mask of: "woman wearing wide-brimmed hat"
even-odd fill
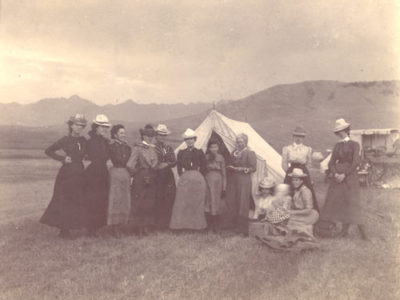
[[[91,162],[85,171],[86,183],[86,195],[87,223],[88,235],[93,237],[97,235],[97,230],[107,224],[107,216],[109,189],[109,175],[107,166],[107,162],[110,157],[110,152],[108,135],[108,131],[111,125],[108,119],[105,115],[99,114],[93,121],[89,135],[90,137],[87,144],[87,159]]]
[[[205,211],[206,183],[203,176],[205,172],[205,156],[203,150],[195,148],[195,143],[197,138],[196,133],[190,128],[183,133],[183,138],[188,148],[179,151],[177,157],[177,170],[180,177],[178,182],[177,191],[174,203],[170,224],[170,228],[175,230],[184,229],[195,230],[204,229],[207,227],[204,209]]]
[[[311,166],[312,162],[312,148],[303,144],[304,139],[307,134],[305,130],[300,126],[297,126],[292,133],[293,139],[293,144],[283,147],[282,154],[282,167],[286,174],[284,181],[287,184],[291,185],[291,178],[287,175],[292,172],[294,168],[302,169],[304,173],[308,175],[308,176],[304,178],[304,184],[311,190],[313,197],[313,204],[317,212],[319,209],[311,179],[309,170]]]
[[[255,209],[253,217],[253,220],[260,220],[264,218],[265,218],[267,208],[271,205],[271,202],[273,198],[275,186],[276,186],[275,182],[271,179],[267,177],[264,177],[260,182],[258,188],[258,192],[256,196],[255,203]]]
[[[67,123],[69,127],[69,135],[62,138],[45,150],[45,153],[50,157],[62,163],[62,166],[59,171],[55,181],[53,197],[43,216],[41,217],[40,222],[60,229],[60,237],[65,238],[70,237],[70,229],[79,229],[85,227],[85,210],[83,205],[84,193],[84,170],[83,159],[86,154],[86,139],[80,135],[87,123],[85,117],[81,114],[77,114],[70,118]],[[61,149],[65,154],[56,153]]]
[[[171,217],[173,205],[176,193],[176,187],[174,175],[171,169],[176,166],[176,157],[173,148],[165,142],[170,133],[170,131],[165,124],[159,124],[155,129],[157,134],[156,138],[155,149],[158,156],[159,164],[156,173],[156,193],[155,216],[156,229],[163,230],[168,228]]]
[[[149,123],[144,128],[139,130],[142,141],[133,147],[131,156],[127,164],[127,168],[133,177],[133,182],[131,192],[131,209],[129,223],[132,228],[137,229],[140,237],[147,234],[150,227],[155,224],[154,213],[156,198],[156,170],[158,166],[158,158],[155,149],[155,137],[157,133]]]
[[[126,166],[131,154],[131,147],[127,144],[125,128],[122,124],[112,126],[111,131],[111,138],[112,140],[110,144],[110,158],[113,164],[109,171],[110,177],[110,186],[108,208],[107,225],[111,225],[113,228],[113,232],[117,238],[121,233],[121,225],[127,224],[129,216],[131,204],[130,180],[131,178]]]
[[[298,168],[294,168],[291,173],[288,174],[291,180],[291,185],[293,193],[294,192],[292,200],[292,206],[290,219],[288,224],[288,228],[293,231],[294,231],[308,235],[309,238],[314,239],[313,230],[313,225],[317,222],[319,218],[319,214],[314,205],[312,194],[311,190],[305,185],[306,180],[309,175],[305,173],[302,169]]]
[[[335,121],[334,133],[340,140],[334,147],[328,166],[328,178],[330,178],[330,182],[326,197],[325,205],[321,213],[321,219],[334,222],[339,222],[343,224],[342,230],[339,236],[347,236],[350,224],[358,225],[362,238],[366,240],[361,213],[359,182],[357,168],[360,162],[360,146],[357,142],[350,140],[350,124],[343,119],[339,119]]]
[[[312,194],[309,188],[305,186],[304,182],[308,175],[298,168],[294,168],[288,175],[291,180],[292,189],[295,191],[291,203],[291,207],[289,213],[289,219],[284,222],[275,224],[267,218],[265,223],[255,224],[254,231],[254,235],[265,244],[272,248],[287,251],[296,251],[300,250],[318,248],[319,244],[313,234],[313,226],[318,220],[319,215],[313,206]],[[282,217],[288,217],[284,213]]]

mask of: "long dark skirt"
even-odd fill
[[[131,209],[129,221],[130,226],[135,227],[144,227],[154,225],[154,211],[156,199],[155,171],[148,169],[140,169],[134,177],[134,179],[131,191]]]
[[[342,183],[336,183],[334,179],[330,179],[330,183],[327,192],[325,204],[321,214],[321,219],[336,222],[341,222],[347,224],[355,224],[359,225],[363,223],[362,217],[360,200],[359,181],[357,172],[348,175]],[[341,164],[337,164],[336,169],[339,173],[346,168],[348,163]]]
[[[288,169],[285,176],[284,181],[285,184],[291,185],[291,177],[287,176],[293,171],[294,168],[298,168],[303,170],[304,173],[308,175],[308,176],[304,178],[304,185],[310,189],[312,193],[314,209],[318,212],[320,211],[318,205],[318,201],[317,203],[315,192],[312,183],[310,173],[307,167],[303,164],[296,163],[292,163]]]
[[[169,227],[174,201],[176,194],[176,186],[174,176],[171,169],[167,169],[159,170],[156,175],[156,192],[155,215],[155,224],[158,229],[166,229]]]
[[[239,172],[232,172],[228,182],[226,202],[228,210],[228,216],[230,223],[230,227],[234,227],[238,232],[246,234],[248,233],[248,220],[250,208],[252,200],[252,191],[251,174],[246,174]]]
[[[86,181],[85,202],[87,217],[87,228],[91,230],[96,230],[106,225],[107,223],[108,198],[109,194],[109,173],[107,167],[105,163],[100,163],[92,162],[87,168],[85,172]]]
[[[71,229],[79,229],[85,227],[85,208],[83,204],[84,194],[84,168],[82,163],[72,163],[63,165],[59,171],[55,181],[53,197],[45,212],[41,218],[40,222],[51,226],[66,230]]]

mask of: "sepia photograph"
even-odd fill
[[[240,300],[295,299],[400,299],[400,0],[0,0],[0,299],[9,300],[230,299]]]

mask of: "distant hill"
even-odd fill
[[[79,112],[85,114],[89,120],[93,119],[95,115],[101,113],[106,115],[112,120],[120,120],[132,122],[145,122],[150,120],[156,121],[173,118],[178,118],[190,115],[198,112],[207,110],[211,107],[211,103],[169,104],[139,104],[131,100],[128,100],[120,104],[99,106],[92,102],[75,95],[68,98],[53,98],[43,99],[37,102],[25,105],[13,103],[0,104],[0,125],[40,126],[56,126],[68,119],[70,116]]]
[[[217,107],[218,111],[234,119],[247,121],[270,143],[279,150],[291,140],[291,131],[298,125],[302,125],[309,132],[306,142],[315,148],[322,150],[332,147],[335,137],[332,132],[335,120],[342,117],[352,123],[352,129],[400,127],[400,81],[366,82],[358,82],[348,83],[332,81],[313,81],[293,84],[278,85],[245,98]]]
[[[309,132],[305,142],[315,149],[323,151],[327,148],[331,148],[336,139],[332,131],[335,119],[342,117],[351,122],[353,129],[372,128],[400,127],[399,113],[400,109],[400,81],[362,82],[347,83],[334,81],[311,81],[301,83],[278,85],[239,100],[220,103],[215,107],[218,111],[231,118],[249,122],[274,148],[280,152],[283,146],[291,142],[291,133],[295,126],[302,125]],[[47,129],[48,134],[44,134],[43,128],[28,129],[21,127],[0,127],[0,147],[11,147],[24,144],[18,136],[28,134],[26,138],[37,142],[31,143],[31,147],[43,146],[41,140],[46,139],[47,145],[66,130],[58,116],[58,126]],[[160,117],[173,131],[172,137],[175,146],[181,134],[187,127],[196,128],[207,114],[210,108],[199,104],[199,108],[184,116],[177,114],[167,114],[164,118]],[[138,139],[137,129],[150,121],[157,123],[153,113],[148,112],[133,122],[128,118],[110,118],[121,120],[126,125],[131,142]]]

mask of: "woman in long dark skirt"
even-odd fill
[[[127,168],[133,177],[133,182],[131,192],[131,209],[129,222],[130,226],[139,230],[139,237],[147,234],[150,227],[154,225],[154,209],[156,198],[156,183],[155,181],[156,171],[158,164],[158,159],[154,144],[156,132],[151,125],[146,125],[144,129],[140,129],[140,131],[142,142],[135,145],[133,148],[131,156],[127,164]]]
[[[118,124],[112,127],[111,134],[112,141],[110,145],[110,158],[113,164],[109,171],[110,177],[110,186],[108,208],[107,224],[112,226],[113,234],[118,238],[121,234],[121,226],[128,223],[131,205],[130,179],[131,178],[126,166],[131,154],[131,148],[127,143],[125,129],[123,125]]]
[[[86,183],[86,189],[85,198],[87,214],[87,223],[88,235],[93,237],[97,235],[97,230],[107,224],[107,216],[109,189],[109,175],[107,165],[107,161],[110,157],[109,140],[107,139],[108,131],[110,124],[108,118],[104,115],[97,115],[93,122],[91,131],[89,133],[90,138],[87,144],[87,157],[91,162],[85,171]]]
[[[158,168],[156,172],[156,192],[155,215],[155,221],[157,229],[162,230],[167,229],[171,218],[172,210],[176,192],[176,187],[174,175],[171,169],[176,166],[176,156],[172,147],[165,143],[165,139],[170,133],[166,125],[162,124],[159,124],[156,129],[157,134],[156,139],[155,149],[157,153],[159,162]]]
[[[79,229],[85,227],[85,210],[83,205],[84,193],[84,170],[83,159],[86,153],[86,139],[80,135],[87,122],[83,115],[78,114],[68,120],[69,131],[69,135],[62,138],[45,150],[45,153],[50,157],[62,163],[62,167],[59,171],[55,181],[53,197],[43,216],[41,217],[40,222],[60,229],[59,237],[64,238],[70,237],[70,230],[75,229]],[[58,154],[59,149],[63,151],[65,155]]]
[[[312,148],[303,144],[303,141],[306,135],[305,130],[301,127],[296,127],[293,133],[293,144],[284,147],[282,151],[282,167],[286,174],[284,181],[285,184],[291,185],[291,179],[289,175],[295,168],[303,170],[304,173],[308,175],[308,176],[304,178],[304,185],[310,189],[312,193],[313,199],[313,205],[316,210],[319,211],[318,205],[315,194],[309,170],[311,166],[312,162]],[[292,189],[292,197],[294,193]]]
[[[367,239],[364,228],[361,212],[359,182],[357,168],[360,162],[360,146],[357,142],[350,140],[350,124],[343,119],[338,119],[336,122],[334,132],[341,140],[334,146],[328,166],[328,171],[330,182],[326,197],[325,204],[321,214],[321,219],[334,222],[340,222],[343,226],[339,236],[347,236],[351,224],[357,225],[361,234],[362,239]]]
[[[233,211],[234,225],[237,232],[245,236],[248,236],[248,226],[250,206],[252,199],[252,189],[251,174],[256,171],[257,163],[256,153],[247,147],[248,141],[248,136],[245,134],[239,134],[236,139],[236,149],[232,152],[231,163],[227,168],[232,171],[232,181],[227,192],[229,201],[230,210]]]

